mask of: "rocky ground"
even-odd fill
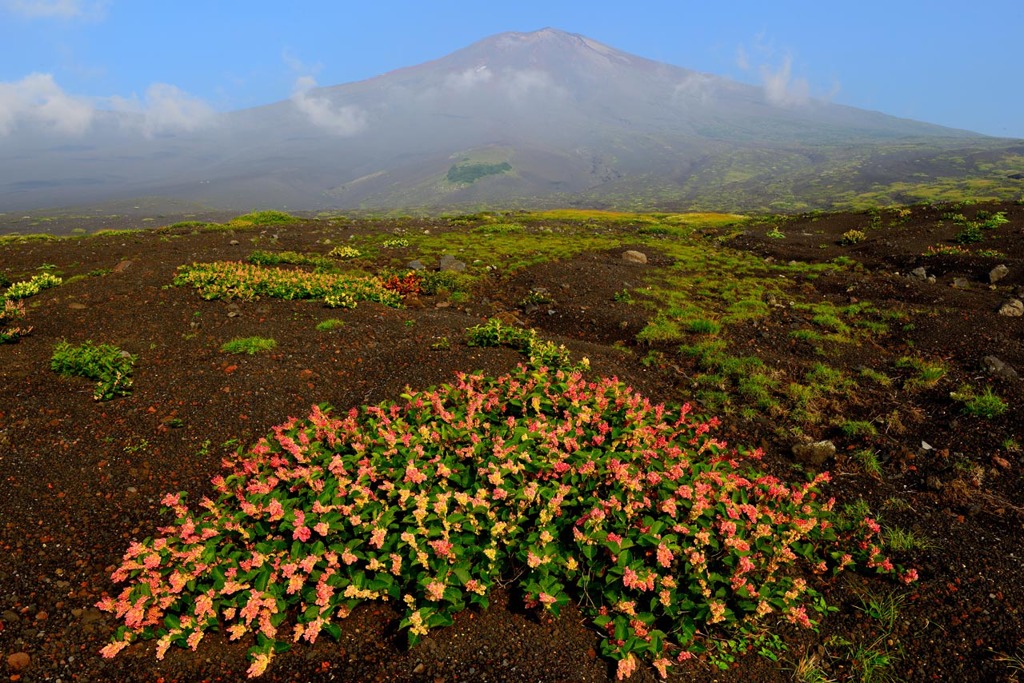
[[[237,681],[244,675],[246,647],[210,635],[195,652],[175,649],[157,663],[151,643],[132,647],[110,661],[97,656],[116,624],[93,605],[116,588],[108,577],[129,543],[168,523],[156,513],[165,491],[187,491],[194,500],[208,492],[223,455],[320,402],[346,408],[397,397],[405,386],[424,387],[447,381],[457,370],[507,371],[522,358],[512,350],[468,347],[464,330],[497,314],[530,326],[592,361],[593,373],[618,376],[657,401],[689,401],[700,384],[701,368],[669,344],[641,344],[636,338],[653,311],[616,295],[659,279],[673,264],[657,240],[620,221],[610,228],[622,244],[481,279],[470,297],[422,296],[400,310],[366,303],[351,311],[328,310],[317,302],[266,300],[247,302],[204,301],[190,288],[171,286],[177,266],[198,261],[245,259],[254,231],[203,231],[185,227],[54,241],[2,241],[0,273],[13,282],[43,272],[59,272],[69,282],[28,299],[29,336],[0,347],[0,665],[11,681]],[[779,626],[788,648],[776,661],[750,653],[722,671],[701,660],[676,673],[678,680],[735,681],[831,680],[1014,681],[1024,666],[1024,455],[1024,393],[1017,372],[1024,372],[1024,309],[1013,303],[1024,295],[1024,206],[918,207],[908,213],[826,214],[753,222],[694,234],[710,248],[752,253],[765,264],[846,262],[824,275],[793,277],[785,286],[796,302],[867,303],[904,316],[887,332],[840,344],[808,342],[791,334],[807,325],[812,313],[772,296],[769,315],[727,326],[722,334],[736,352],[756,356],[781,376],[794,377],[819,360],[858,379],[865,368],[888,371],[892,383],[861,381],[818,406],[818,413],[874,424],[874,433],[847,434],[833,418],[790,425],[788,402],[769,412],[726,410],[721,431],[731,443],[765,446],[769,468],[793,479],[815,466],[834,473],[829,490],[843,504],[863,498],[888,526],[911,532],[918,546],[893,552],[922,576],[910,589],[852,573],[819,587],[837,609],[816,633]],[[347,620],[339,643],[326,638],[278,657],[265,681],[607,681],[615,668],[597,655],[597,635],[573,608],[552,620],[521,608],[515,596],[501,593],[487,612],[469,611],[410,651],[388,605],[364,605]],[[48,369],[54,345],[58,340],[111,342],[139,356],[131,396],[96,403],[88,380],[61,378]],[[303,222],[272,229],[274,251],[325,252],[324,234],[338,240],[384,232],[459,232],[467,227],[442,220]],[[950,394],[965,385],[993,388],[1008,408],[990,419],[970,414]],[[977,211],[1003,212],[1009,221],[955,254],[958,213],[977,223]],[[941,362],[946,373],[934,384],[908,390],[913,370],[895,368],[899,357]],[[225,340],[252,335],[275,338],[279,346],[272,353],[240,357],[219,351]],[[793,446],[825,440],[837,448],[816,465],[797,461]],[[879,470],[870,472],[854,454],[867,448],[877,454]],[[646,264],[626,262],[621,252],[634,247],[649,256]],[[338,330],[319,331],[316,323],[338,316],[345,322]],[[55,232],[68,234],[78,226],[70,216]],[[654,680],[654,671],[642,668],[634,680]],[[842,240],[853,229],[864,233],[863,240]],[[945,245],[947,254],[924,255]]]

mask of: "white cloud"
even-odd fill
[[[296,80],[291,101],[313,124],[341,136],[351,136],[363,130],[369,124],[366,112],[359,107],[350,105],[338,106],[327,98],[312,92],[317,85],[316,80],[311,76],[302,76]]]
[[[0,82],[0,135],[8,135],[21,124],[40,124],[65,134],[76,135],[82,134],[91,124],[94,111],[93,107],[87,100],[69,95],[59,87],[51,74],[33,73],[16,82]]]
[[[536,94],[563,96],[566,92],[556,84],[548,73],[538,70],[514,70],[503,74],[504,85],[506,93],[513,101],[519,103]]]
[[[743,71],[749,70],[750,66],[746,50],[742,45],[737,47],[736,60],[736,65]]]
[[[154,83],[148,87],[145,96],[141,101],[136,95],[130,98],[112,97],[110,103],[113,109],[117,111],[140,114],[139,124],[144,135],[148,137],[155,135],[180,132],[190,132],[211,124],[216,118],[216,112],[201,99],[191,95],[172,85],[163,83]]]
[[[319,62],[312,64],[307,64],[300,59],[292,50],[286,48],[282,50],[282,59],[289,70],[293,72],[297,75],[315,75],[323,69],[323,64]]]
[[[696,104],[705,105],[711,102],[714,92],[715,77],[705,73],[693,73],[675,86],[673,94],[673,101],[677,104]]]
[[[457,90],[468,90],[480,85],[491,81],[493,77],[493,73],[485,66],[481,66],[474,68],[469,68],[461,72],[450,74],[445,78],[445,85],[449,88]]]
[[[767,65],[762,65],[759,69],[766,98],[771,103],[778,106],[797,106],[805,104],[810,101],[810,87],[807,80],[803,78],[793,78],[792,73],[792,57],[787,55],[780,66],[775,69]]]
[[[807,79],[793,76],[793,56],[787,51],[777,49],[772,41],[762,32],[755,36],[750,52],[743,44],[737,47],[736,64],[742,71],[751,71],[755,55],[758,61],[757,72],[767,101],[776,106],[800,106],[811,102],[811,88]],[[839,84],[834,83],[832,93],[838,92]],[[782,53],[781,63],[778,62],[778,55]]]
[[[30,18],[53,19],[93,18],[99,18],[104,12],[110,0],[0,0],[0,6],[12,13],[21,15]]]

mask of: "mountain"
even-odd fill
[[[227,113],[195,131],[146,134],[138,115],[103,111],[83,136],[57,138],[52,131],[23,130],[0,141],[0,211],[155,196],[232,208],[349,209],[431,209],[483,206],[591,205],[630,208],[822,208],[873,193],[886,202],[914,198],[913,186],[923,183],[939,194],[967,183],[1005,198],[1020,190],[1020,181],[1006,177],[1024,169],[1024,141],[1002,140],[793,95],[782,90],[748,85],[627,54],[580,35],[547,29],[493,36],[440,59],[359,82],[331,87],[298,89],[292,98],[263,107]]]

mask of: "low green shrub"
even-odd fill
[[[588,382],[578,373],[522,367],[501,378],[459,374],[451,385],[403,395],[402,400],[335,415],[317,406],[306,420],[292,419],[225,464],[228,471],[212,480],[217,496],[190,509],[181,493],[162,498],[175,520],[154,538],[132,543],[111,578],[125,587],[97,605],[123,623],[101,654],[110,658],[138,639],[157,639],[156,656],[161,659],[171,645],[196,647],[206,632],[225,629],[230,639],[252,638],[250,677],[261,674],[286,641],[315,641],[323,632],[339,638],[339,621],[361,602],[384,599],[399,609],[411,645],[470,605],[486,607],[493,586],[513,582],[528,607],[552,612],[574,601],[602,635],[601,653],[618,661],[618,678],[628,677],[644,658],[661,672],[699,653],[743,651],[764,642],[763,631],[780,620],[813,628],[812,614],[829,611],[809,574],[827,575],[855,566],[913,581],[917,572],[896,566],[882,554],[881,528],[872,518],[838,515],[820,488],[830,480],[826,473],[795,487],[757,469],[760,451],[735,451],[710,435],[719,422],[695,417],[689,407],[657,406],[612,378]]]
[[[342,259],[352,259],[362,257],[362,252],[358,249],[348,246],[340,246],[333,249],[326,255],[331,258]]]
[[[985,392],[977,394],[972,386],[964,385],[957,391],[950,393],[950,397],[959,402],[963,403],[963,410],[966,414],[987,419],[993,419],[1005,413],[1008,407],[1005,401],[993,392],[992,387],[986,387]]]
[[[523,232],[525,229],[523,225],[516,223],[488,223],[473,228],[471,232],[483,234],[515,234]]]
[[[9,300],[14,300],[27,298],[35,295],[46,289],[58,286],[64,281],[59,277],[46,272],[33,276],[30,280],[16,282],[10,285],[4,295],[4,299]]]
[[[330,268],[334,264],[327,258],[319,254],[309,255],[303,254],[292,251],[270,252],[259,250],[255,250],[247,259],[249,263],[260,265],[277,265],[282,264],[305,265],[310,265]]]
[[[980,227],[983,229],[995,229],[1002,225],[1009,223],[1009,221],[1006,217],[1005,212],[998,212],[981,217],[983,212],[979,211],[977,217],[980,222]]]
[[[490,318],[487,323],[466,329],[467,345],[485,347],[508,346],[526,355],[532,364],[538,367],[567,368],[570,364],[570,352],[562,345],[557,345],[553,342],[541,339],[535,330],[522,328],[506,324],[497,318]]]
[[[230,223],[252,226],[254,227],[284,225],[299,221],[300,219],[285,212],[273,210],[267,210],[248,213],[232,219]]]
[[[346,323],[342,320],[337,318],[329,318],[317,324],[316,329],[319,331],[332,331],[344,327]]]
[[[965,227],[954,236],[954,241],[960,244],[966,244],[975,243],[983,241],[984,237],[980,227],[976,224],[972,223],[968,223]]]
[[[174,281],[175,285],[192,285],[204,299],[237,298],[250,300],[265,296],[284,299],[323,299],[328,306],[349,305],[353,308],[358,301],[373,301],[394,307],[401,307],[401,297],[397,292],[387,290],[380,278],[273,268],[236,262],[214,262],[180,266]]]
[[[436,295],[442,293],[470,292],[474,281],[473,276],[455,271],[420,271],[421,283],[421,290],[428,295]]]
[[[131,373],[138,356],[125,352],[113,345],[103,344],[96,345],[90,340],[74,347],[66,341],[59,342],[55,347],[51,360],[51,369],[64,377],[79,376],[98,381],[93,396],[95,400],[100,401],[130,394],[132,383]]]
[[[845,245],[853,245],[864,241],[867,237],[865,233],[860,230],[853,229],[845,232],[842,236],[840,242]]]
[[[264,338],[257,336],[240,338],[233,339],[223,344],[220,349],[223,353],[254,355],[275,349],[278,346],[276,340],[269,338]]]

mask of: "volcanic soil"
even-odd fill
[[[94,604],[118,589],[109,577],[128,545],[172,521],[158,513],[165,492],[187,491],[192,501],[210,493],[224,456],[321,402],[343,409],[397,398],[404,388],[438,385],[464,370],[499,375],[524,359],[511,349],[467,347],[464,330],[497,315],[520,323],[590,359],[594,375],[615,375],[658,402],[693,401],[701,368],[671,345],[643,344],[635,339],[654,312],[617,294],[657,280],[672,264],[652,237],[642,238],[627,221],[605,227],[621,237],[621,245],[482,279],[469,297],[419,296],[399,310],[368,303],[341,312],[307,300],[205,301],[191,288],[172,285],[178,265],[247,258],[253,235],[263,235],[276,251],[326,252],[325,234],[337,245],[351,235],[467,231],[447,219],[301,221],[254,231],[207,231],[176,227],[49,241],[0,241],[0,272],[13,282],[49,269],[72,281],[27,299],[30,334],[0,350],[0,670],[10,681],[236,681],[245,677],[247,646],[211,633],[195,652],[174,648],[159,662],[152,643],[136,644],[109,661],[98,656],[117,624]],[[787,648],[775,661],[749,652],[723,671],[700,659],[672,672],[676,681],[890,680],[929,681],[1015,681],[1024,666],[1024,417],[1020,379],[987,371],[983,358],[993,356],[1024,373],[1024,319],[997,313],[1024,285],[1024,205],[965,206],[963,214],[1004,212],[1009,221],[960,254],[927,256],[928,247],[955,245],[949,207],[915,207],[910,214],[821,214],[751,222],[692,235],[720,248],[751,252],[766,263],[855,263],[820,275],[793,278],[786,286],[802,302],[862,303],[907,314],[887,332],[842,345],[817,345],[791,335],[813,316],[784,300],[769,301],[770,315],[724,327],[730,347],[792,377],[819,360],[858,379],[865,368],[886,369],[893,383],[862,381],[820,409],[826,414],[875,425],[874,433],[847,434],[831,418],[803,426],[807,438],[832,440],[839,450],[821,466],[834,476],[826,491],[844,505],[863,498],[888,526],[911,531],[924,548],[891,551],[899,561],[918,570],[921,580],[907,587],[865,574],[847,573],[818,586],[838,611],[825,618],[818,633],[778,625]],[[339,643],[327,637],[277,656],[262,681],[609,681],[615,666],[598,655],[598,634],[573,607],[553,619],[523,608],[511,587],[485,612],[469,610],[410,650],[397,627],[398,613],[385,604],[362,605],[345,621]],[[93,401],[91,381],[61,377],[48,369],[55,344],[60,340],[108,342],[137,355],[132,395],[105,402]],[[787,417],[733,409],[723,412],[721,436],[734,445],[764,446],[770,470],[798,482],[807,468],[792,455],[796,432],[778,429]],[[949,394],[965,384],[993,388],[1008,408],[990,419],[970,414]],[[946,374],[934,385],[913,391],[901,389],[911,370],[894,370],[897,359],[914,356],[942,363]],[[277,350],[253,356],[230,356],[219,349],[228,339],[256,335],[277,339]],[[890,625],[872,615],[864,595],[889,595],[898,607]],[[881,470],[870,473],[853,454],[868,448],[877,454]],[[646,265],[623,261],[622,252],[633,247],[649,255]],[[828,678],[799,678],[798,668],[815,662]],[[338,316],[345,324],[332,332],[317,330],[317,323]],[[842,245],[843,234],[863,228],[867,239]],[[989,272],[1004,263],[1006,277],[991,285]],[[656,680],[656,672],[643,666],[633,680]]]

